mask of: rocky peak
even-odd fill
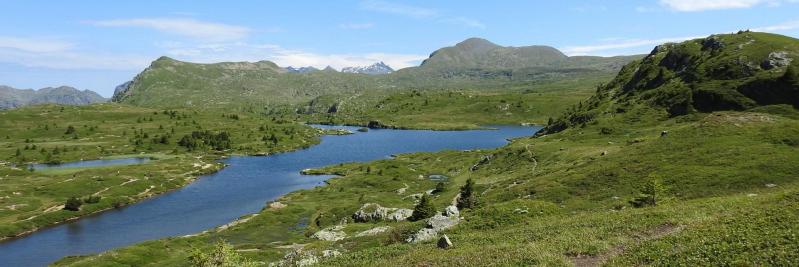
[[[373,75],[386,74],[394,72],[392,68],[383,62],[381,61],[365,67],[347,67],[343,68],[341,72],[348,73],[357,73]]]

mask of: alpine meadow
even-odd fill
[[[90,0],[59,3],[12,1],[7,4],[7,26],[0,26],[0,85],[0,266],[725,266],[799,266],[799,38],[799,4],[795,1],[668,0],[602,3],[593,1],[531,2],[414,1],[270,2],[255,1],[211,2],[177,1],[108,3]]]

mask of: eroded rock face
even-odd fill
[[[357,211],[351,216],[355,222],[385,221],[403,221],[410,217],[413,211],[409,209],[383,207],[378,204],[374,203],[366,203]]]
[[[788,53],[784,51],[776,51],[770,53],[768,59],[765,60],[761,65],[762,68],[768,70],[775,68],[784,67],[788,66],[792,62],[792,58],[790,58]]]

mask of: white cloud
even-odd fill
[[[339,24],[339,28],[346,29],[356,29],[354,30],[361,29],[366,29],[373,28],[374,26],[374,24],[370,23],[341,23],[343,24]]]
[[[396,69],[418,65],[421,60],[426,59],[427,55],[382,53],[342,54],[322,54],[299,50],[286,49],[276,45],[268,44],[253,44],[242,42],[208,44],[196,46],[173,43],[164,44],[168,55],[186,61],[202,63],[212,63],[226,61],[251,61],[270,60],[281,66],[313,66],[317,68],[323,68],[329,65],[338,69],[350,66],[363,66],[382,61]]]
[[[613,54],[608,51],[617,51],[622,49],[641,48],[651,49],[653,46],[669,42],[676,42],[705,37],[703,36],[692,36],[688,37],[663,38],[659,39],[635,39],[617,40],[613,42],[605,42],[600,44],[580,46],[563,47],[563,52],[571,56],[582,55],[609,55]]]
[[[757,5],[766,4],[772,6],[780,5],[782,1],[776,0],[660,0],[660,4],[677,11],[688,12],[692,12],[708,10],[731,9],[751,8]],[[790,2],[794,2],[794,0],[787,0]]]
[[[57,39],[36,37],[32,38],[28,37],[0,36],[0,62],[16,64],[28,67],[40,67],[58,69],[127,70],[140,69],[149,64],[150,58],[137,55],[133,55],[89,52],[79,51],[76,45],[70,42]]]
[[[360,3],[361,9],[372,11],[410,17],[416,19],[427,19],[436,21],[442,23],[474,28],[484,29],[487,27],[481,22],[475,19],[459,16],[450,16],[443,14],[437,10],[421,7],[395,3],[379,0],[365,0]]]
[[[140,27],[153,29],[164,33],[175,34],[207,41],[226,41],[246,38],[252,30],[246,27],[210,22],[201,21],[189,18],[135,18],[133,19],[120,19],[100,21],[89,21],[88,23],[93,25],[105,27]]]
[[[792,20],[794,21],[789,21],[778,24],[768,26],[760,27],[752,29],[753,31],[770,32],[774,32],[787,31],[799,29],[799,20]]]
[[[406,16],[417,18],[422,18],[439,16],[436,10],[408,5],[400,4],[377,0],[369,0],[361,2],[361,6],[363,9],[380,12]]]
[[[12,49],[27,52],[41,53],[52,52],[56,52],[68,50],[74,46],[72,43],[56,39],[38,38],[15,37],[11,36],[0,36],[0,49]]]

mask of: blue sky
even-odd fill
[[[648,53],[656,44],[746,29],[774,32],[799,38],[799,0],[706,0],[522,1],[415,1],[381,0],[325,1],[21,1],[4,0],[0,28],[0,84],[21,88],[39,88],[48,86],[69,85],[110,96],[115,85],[129,80],[158,57],[164,55],[191,62],[247,61],[270,60],[282,66],[332,66],[337,68],[370,64],[382,60],[396,69],[416,65],[433,51],[471,37],[481,37],[505,46],[551,45],[570,55],[614,55]]]

